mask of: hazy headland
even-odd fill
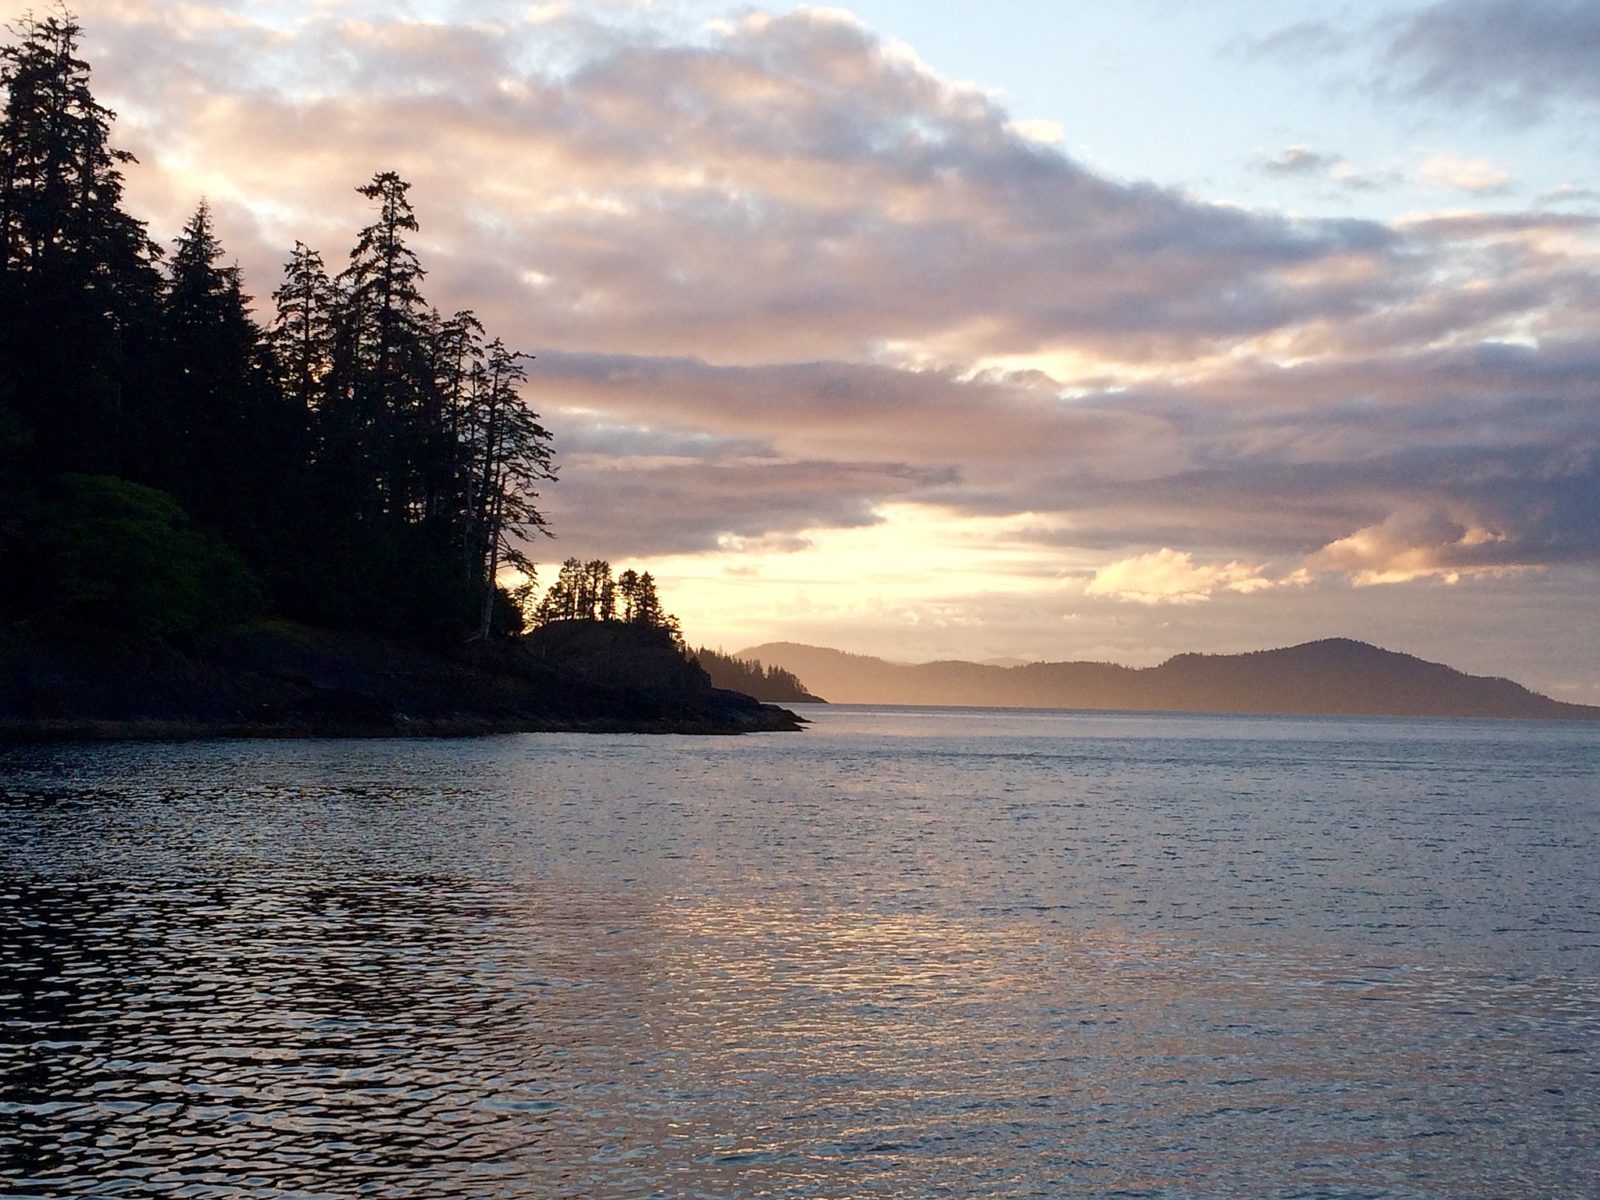
[[[1440,664],[1348,639],[1327,639],[1286,648],[1231,655],[1183,654],[1147,669],[1100,662],[1036,662],[1008,667],[950,660],[908,665],[795,643],[769,643],[748,648],[739,654],[786,669],[831,702],[1167,711],[1600,720],[1600,707],[1571,704],[1544,697],[1507,679],[1472,676]]]

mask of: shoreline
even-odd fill
[[[235,739],[473,737],[527,732],[725,735],[799,731],[808,722],[786,708],[712,686],[663,631],[573,622],[512,641],[443,653],[356,634],[265,621],[224,631],[180,648],[158,642],[124,643],[43,636],[0,635],[0,745],[82,742]]]
[[[291,723],[150,718],[107,719],[89,718],[56,718],[30,721],[0,720],[0,748],[25,746],[116,742],[174,742],[240,740],[441,740],[534,733],[622,734],[644,736],[737,736],[749,733],[800,732],[809,721],[777,705],[763,705],[750,721],[716,721],[679,718],[632,720],[621,718],[498,718],[467,715],[406,719],[389,722],[317,722]]]

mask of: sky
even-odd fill
[[[1260,0],[867,1],[831,8],[659,1],[78,0],[97,95],[119,113],[113,141],[132,152],[127,205],[168,241],[203,195],[255,295],[269,296],[297,238],[337,261],[370,215],[354,187],[387,168],[412,181],[429,298],[444,311],[472,307],[508,343],[536,353],[525,395],[554,433],[562,476],[543,497],[557,539],[534,549],[548,579],[567,555],[652,569],[691,642],[728,648],[787,639],[898,659],[1096,659],[1148,666],[1180,651],[1233,652],[1343,635],[1525,683],[1560,698],[1600,703],[1600,37],[1600,7],[1585,0],[1374,0],[1315,6]],[[0,0],[9,21],[31,6]]]

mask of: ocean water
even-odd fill
[[[837,708],[819,709],[805,734],[712,739],[537,735],[440,742],[283,741],[0,750],[0,1195],[15,1197],[1444,1197],[1600,1196],[1600,728],[1577,725]]]

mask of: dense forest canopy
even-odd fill
[[[54,15],[22,20],[0,52],[0,490],[0,607],[13,621],[116,626],[156,634],[193,630],[267,609],[322,626],[371,628],[415,640],[449,641],[521,628],[522,611],[496,580],[508,565],[532,574],[523,539],[544,530],[537,489],[555,476],[549,432],[518,396],[528,357],[489,335],[471,312],[440,313],[424,297],[425,270],[407,239],[419,229],[404,179],[384,171],[358,189],[372,215],[337,272],[311,247],[296,243],[261,323],[202,199],[167,253],[123,207],[123,170],[134,160],[110,145],[112,113],[93,98],[75,20]]]

